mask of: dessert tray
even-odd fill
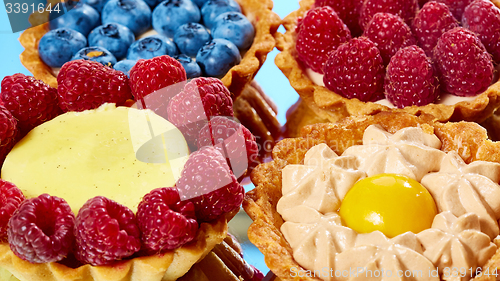
[[[443,122],[460,120],[482,122],[492,114],[500,105],[500,85],[496,77],[494,83],[484,92],[471,99],[463,100],[451,105],[441,104],[430,104],[423,106],[408,106],[402,109],[392,108],[382,104],[371,102],[363,102],[355,98],[351,99],[345,98],[314,82],[305,66],[298,60],[295,46],[297,21],[314,5],[315,0],[301,0],[299,9],[293,12],[283,19],[282,23],[286,30],[285,34],[277,33],[277,48],[281,51],[276,57],[275,62],[278,67],[288,79],[291,85],[299,95],[301,99],[319,119],[335,122],[345,117],[354,116],[373,115],[381,111],[404,112],[418,116],[422,114],[431,114],[435,120]]]
[[[423,243],[419,235],[431,229],[427,229],[417,235],[410,232],[400,234],[391,240],[378,231],[365,234],[357,234],[356,246],[359,251],[370,251],[374,248],[381,251],[367,258],[362,255],[353,258],[344,253],[355,250],[347,246],[352,229],[328,221],[329,226],[314,223],[313,212],[326,222],[331,213],[320,210],[329,203],[344,199],[346,189],[336,186],[332,200],[318,198],[323,192],[316,188],[314,199],[306,197],[312,189],[303,189],[305,181],[312,182],[322,182],[319,176],[306,180],[308,172],[312,167],[307,165],[319,165],[316,167],[331,167],[322,165],[333,159],[338,159],[335,165],[347,165],[345,174],[332,173],[331,182],[342,181],[359,171],[355,166],[364,168],[368,176],[381,173],[396,173],[402,173],[418,180],[429,173],[441,169],[435,166],[419,176],[416,166],[421,166],[421,162],[432,162],[437,166],[442,165],[440,161],[419,161],[431,154],[414,153],[398,148],[394,149],[411,158],[403,156],[389,159],[391,152],[382,152],[377,155],[366,156],[362,154],[377,152],[373,147],[380,145],[384,151],[389,151],[391,143],[397,145],[398,140],[408,141],[410,147],[425,138],[424,144],[434,143],[437,153],[454,159],[466,174],[470,167],[477,167],[485,163],[492,166],[480,172],[476,170],[477,174],[497,173],[500,161],[500,144],[489,140],[485,129],[473,122],[450,122],[444,123],[433,121],[433,117],[424,114],[419,117],[401,112],[382,112],[367,116],[353,116],[342,120],[337,123],[323,123],[306,126],[302,129],[300,137],[284,139],[275,146],[272,153],[273,161],[256,166],[252,174],[252,180],[257,188],[247,193],[242,206],[253,221],[248,231],[249,240],[264,254],[267,266],[280,280],[323,280],[313,274],[320,264],[336,270],[335,265],[344,270],[339,264],[375,270],[388,265],[387,261],[393,259],[393,254],[385,255],[385,241],[394,241],[391,247],[411,246],[420,258],[433,250],[431,245]],[[476,265],[481,269],[460,280],[496,280],[496,271],[500,266],[500,242],[496,239],[496,235],[492,234],[485,240],[489,240],[481,250],[466,251],[469,255],[465,264],[475,259],[477,252],[488,253]],[[435,268],[437,263],[440,269],[455,266],[464,260],[457,259],[455,250],[463,247],[454,244],[453,255],[445,249],[429,259],[434,263]],[[296,217],[292,218],[292,212],[284,206],[298,206],[289,199],[300,193],[299,206],[305,212],[314,209],[308,216],[295,213]],[[448,209],[438,195],[429,188],[439,210],[435,219],[443,215]],[[399,257],[396,253],[395,260],[406,269],[413,270],[406,254]],[[346,160],[351,154],[343,155],[344,151],[363,151],[356,160]],[[324,276],[324,280],[358,280],[354,277],[332,278]],[[424,274],[422,280],[438,280],[443,273],[439,271],[440,275],[430,277]],[[281,175],[286,170],[291,171],[297,167],[302,169],[289,173],[286,179]],[[494,214],[491,221],[493,228],[498,229],[498,222]],[[320,253],[326,253],[328,256],[310,256],[304,253]],[[390,163],[402,163],[400,167],[386,168]],[[310,218],[302,223],[294,221],[297,217]],[[367,142],[374,145],[363,149],[364,146],[357,146]],[[369,130],[378,133],[362,137]],[[337,231],[329,232],[328,227],[338,227]],[[376,135],[382,136],[380,144],[376,138],[370,138]],[[405,163],[415,166],[405,171]],[[494,176],[493,184],[498,187],[498,181]],[[380,235],[387,238],[380,240],[374,239]],[[362,157],[377,158],[365,161]],[[338,241],[325,245],[324,241]],[[300,188],[301,192],[294,190],[294,186]],[[291,233],[299,233],[297,237],[291,236]],[[390,268],[394,273],[398,266]],[[466,236],[462,236],[453,241],[458,241]],[[411,235],[419,238],[407,239]],[[342,259],[336,259],[337,255],[342,255]],[[434,221],[432,231],[438,222]],[[375,240],[375,247],[369,245]],[[432,135],[433,141],[426,139]],[[490,199],[497,198],[492,193]],[[324,174],[325,180],[330,176]],[[360,237],[366,238],[363,243]],[[419,131],[417,134],[407,133]],[[396,141],[396,135],[401,138]],[[388,153],[383,158],[379,156]],[[286,196],[287,200],[280,202]],[[445,259],[440,259],[442,253]],[[368,263],[363,264],[360,259]],[[320,231],[324,228],[325,232]]]

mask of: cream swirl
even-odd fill
[[[306,205],[324,214],[338,210],[341,202],[347,192],[353,185],[358,180],[365,177],[365,173],[357,170],[359,163],[356,157],[350,156],[339,156],[325,144],[319,144],[310,149],[305,156],[304,165],[287,165],[282,171],[283,184],[282,191],[283,195],[277,205],[277,211],[283,216],[286,210],[298,205]]]
[[[408,232],[389,239],[379,231],[375,231],[367,234],[358,234],[354,246],[338,254],[335,259],[335,271],[340,272],[354,268],[358,273],[339,277],[335,280],[427,280],[434,280],[438,281],[439,277],[434,277],[428,272],[435,267],[427,258],[422,255],[422,250],[421,245],[415,234]]]
[[[500,216],[500,189],[497,183],[500,179],[500,164],[481,161],[477,161],[467,165],[456,153],[445,153],[439,150],[441,142],[435,135],[425,134],[421,128],[406,128],[392,134],[375,125],[367,128],[363,137],[363,145],[349,147],[340,157],[325,144],[316,145],[305,154],[304,165],[288,165],[282,170],[283,195],[276,206],[285,221],[280,229],[293,250],[293,257],[300,265],[309,270],[322,273],[326,267],[336,272],[350,272],[347,276],[320,276],[325,280],[439,280],[438,276],[430,273],[438,267],[441,271],[444,267],[470,268],[484,265],[497,248],[491,241],[499,232],[497,220]],[[417,234],[408,232],[390,239],[378,231],[361,235],[349,228],[342,226],[340,217],[336,212],[348,191],[359,179],[382,173],[394,173],[406,175],[421,182],[429,191],[436,202],[440,214],[435,217],[432,227]],[[369,277],[370,272],[385,272],[385,275]],[[361,268],[364,272],[351,274],[353,269]],[[400,274],[411,272],[410,279]]]
[[[360,162],[359,169],[366,172],[367,176],[371,176],[383,173],[392,173],[405,175],[418,181],[427,173],[439,170],[441,161],[445,153],[439,150],[441,143],[439,139],[434,135],[426,134],[420,128],[414,127],[410,127],[399,130],[394,134],[390,134],[381,127],[377,125],[371,125],[365,131],[363,138],[363,145],[358,145],[350,147],[344,151],[343,155],[352,155],[357,156]]]
[[[479,217],[475,214],[471,213],[467,213],[457,218],[451,212],[447,211],[437,215],[433,221],[432,228],[420,232],[417,236],[425,250],[423,254],[438,267],[440,275],[443,275],[443,269],[449,270],[444,275],[443,279],[446,280],[455,275],[454,280],[469,280],[471,276],[479,265],[484,265],[489,258],[494,254],[497,248],[495,244],[491,242],[490,237],[481,231]],[[458,278],[463,272],[464,268],[467,271],[459,278]],[[456,268],[455,272],[449,271]]]
[[[288,214],[293,218],[295,222],[287,221],[281,226],[281,230],[285,238],[293,249],[293,257],[299,264],[305,268],[321,272],[325,269],[333,269],[335,265],[335,258],[337,254],[353,246],[356,236],[356,232],[349,228],[342,226],[340,216],[335,213],[329,213],[324,215],[309,207],[301,205],[287,210]],[[325,280],[335,280],[330,276],[323,276]]]
[[[500,189],[497,183],[500,177],[500,164],[491,162],[481,161],[475,161],[468,165],[454,152],[449,152],[443,160],[439,172],[429,174],[422,178],[421,182],[429,191],[436,202],[439,212],[449,211],[454,215],[458,217],[467,213],[475,213],[479,218],[481,231],[487,234],[492,239],[499,234],[499,228],[497,220],[500,218]]]

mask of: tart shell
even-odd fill
[[[459,102],[454,105],[432,104],[421,106],[410,106],[402,109],[392,108],[372,102],[363,102],[357,99],[347,99],[333,92],[322,86],[316,85],[310,80],[306,73],[305,68],[297,59],[295,44],[297,20],[305,14],[314,4],[314,0],[301,0],[299,9],[290,14],[281,21],[286,30],[284,34],[277,32],[276,37],[276,46],[281,52],[275,57],[275,63],[287,78],[302,100],[321,119],[325,119],[331,122],[335,122],[345,117],[352,116],[373,115],[381,111],[396,112],[405,112],[414,115],[428,114],[433,115],[435,120],[442,122],[451,121],[470,121],[481,122],[488,118],[500,105],[500,82],[496,80],[486,91],[479,95],[472,101],[465,101]],[[498,0],[494,2],[499,7]]]
[[[289,164],[302,164],[307,151],[314,146],[321,143],[325,143],[339,155],[346,149],[353,145],[362,144],[363,133],[369,125],[378,124],[392,134],[405,127],[421,127],[425,133],[433,133],[442,141],[441,151],[456,151],[468,163],[477,160],[491,161],[500,163],[500,143],[493,142],[487,139],[487,131],[476,123],[463,121],[442,123],[434,121],[432,115],[417,116],[401,112],[395,113],[381,112],[370,116],[353,116],[336,123],[322,123],[306,126],[302,129],[300,137],[284,139],[275,146],[272,153],[273,161],[259,165],[253,171],[251,177],[256,188],[246,194],[243,207],[253,221],[248,230],[248,238],[264,254],[266,263],[270,270],[282,280],[320,280],[315,278],[303,277],[293,278],[290,273],[292,268],[305,270],[293,259],[293,251],[281,232],[280,228],[284,221],[276,209],[277,204],[282,195],[282,169]],[[491,272],[500,268],[500,247],[493,257],[483,267],[483,271],[489,266]],[[483,276],[475,278],[479,280],[486,280],[490,277],[494,280],[495,276]]]
[[[255,27],[255,35],[253,43],[243,56],[241,62],[237,65],[231,68],[225,76],[221,79],[226,86],[235,97],[239,96],[243,90],[253,79],[258,71],[265,61],[268,53],[275,47],[275,41],[274,36],[280,24],[280,19],[278,15],[272,12],[273,4],[272,0],[235,0],[240,4],[242,11]],[[42,18],[48,18],[48,14],[33,14],[30,20],[35,26],[24,31],[19,38],[20,43],[25,49],[20,56],[21,63],[33,74],[35,78],[42,80],[46,83],[53,87],[57,88],[57,79],[51,68],[44,63],[40,58],[38,54],[38,43],[45,33],[49,31],[48,22]],[[46,23],[38,25],[41,21]]]
[[[193,265],[204,258],[216,245],[222,242],[227,235],[228,228],[227,223],[238,211],[233,211],[213,222],[209,223],[202,223],[193,242],[188,243],[179,248],[164,253],[151,256],[139,257],[128,260],[118,261],[112,265],[104,266],[98,266],[84,265],[77,268],[71,268],[59,263],[54,263],[32,264],[17,257],[10,249],[8,243],[0,243],[0,267],[4,268],[10,272],[17,278],[22,281],[91,281],[95,280],[130,281],[165,281],[176,280],[188,272]]]

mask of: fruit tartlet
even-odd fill
[[[498,76],[494,68],[498,62],[494,45],[498,43],[498,33],[483,26],[500,26],[500,9],[489,1],[480,0],[455,2],[451,1],[381,1],[301,0],[299,9],[283,19],[282,23],[286,30],[285,34],[277,33],[277,48],[281,51],[274,61],[287,78],[302,100],[319,119],[334,122],[348,116],[372,115],[382,111],[405,112],[416,115],[431,114],[439,121],[484,121],[500,106]],[[324,26],[315,26],[314,21],[322,22]],[[452,51],[446,46],[460,46]],[[479,13],[482,17],[473,17]]]
[[[500,255],[498,235],[500,155],[500,145],[487,139],[486,130],[475,123],[462,121],[442,123],[404,113],[381,112],[370,116],[345,118],[337,123],[324,123],[304,126],[300,137],[285,139],[277,144],[273,151],[273,161],[259,165],[252,173],[252,180],[257,187],[246,194],[243,206],[253,221],[248,231],[249,240],[264,253],[266,263],[272,272],[282,280],[373,280],[383,280],[390,277],[407,280],[497,280]],[[451,278],[453,274],[459,274],[457,279]]]
[[[247,172],[255,166],[258,150],[256,140],[249,130],[235,120],[231,94],[219,78],[196,77],[186,82],[186,72],[178,61],[167,55],[138,62],[131,70],[130,79],[123,73],[95,61],[77,60],[65,63],[58,74],[58,88],[54,89],[43,82],[22,74],[7,75],[2,81],[0,113],[4,126],[0,135],[2,171],[0,189],[0,266],[21,280],[127,280],[174,280],[182,276],[197,262],[201,261],[227,234],[227,223],[240,208],[244,193],[241,182]],[[160,96],[151,94],[157,86],[172,90]],[[155,81],[141,80],[145,73],[159,78]],[[140,99],[133,107],[130,102],[134,94]],[[142,110],[145,102],[153,106]]]

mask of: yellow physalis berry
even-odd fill
[[[365,178],[355,183],[346,195],[342,202],[339,213],[345,225],[360,233],[367,233],[378,230],[391,238],[403,233],[410,231],[416,233],[431,227],[434,218],[437,212],[436,206],[434,201],[427,189],[418,182],[404,175],[390,174],[382,174]]]

